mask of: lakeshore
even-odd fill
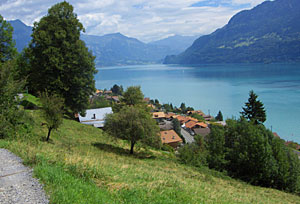
[[[145,95],[150,98],[157,99],[162,103],[170,103],[178,107],[183,102],[187,105],[203,111],[214,116],[221,110],[225,118],[239,117],[239,113],[247,99],[249,91],[253,89],[258,94],[259,98],[265,105],[267,116],[266,127],[279,134],[280,137],[286,140],[291,140],[300,143],[300,130],[299,121],[297,117],[300,113],[300,107],[298,106],[300,99],[300,64],[252,64],[232,65],[228,64],[226,65],[204,65],[196,67],[165,65],[147,65],[131,66],[109,67],[99,68],[97,76],[95,74],[96,86],[99,89],[109,88],[116,84],[123,85],[125,88],[132,85],[140,85]]]

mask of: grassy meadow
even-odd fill
[[[48,143],[39,139],[47,136],[47,128],[41,125],[42,120],[37,109],[28,112],[33,119],[33,133],[30,140],[0,140],[0,147],[8,149],[23,158],[25,164],[34,167],[34,174],[43,183],[51,203],[73,204],[78,203],[124,203],[128,204],[147,203],[175,203],[250,203],[300,203],[298,196],[271,189],[253,186],[237,180],[232,179],[220,173],[204,168],[200,169],[180,164],[173,153],[147,148],[137,145],[134,156],[129,155],[130,144],[126,141],[112,138],[104,132],[91,126],[83,125],[73,120],[65,119],[60,129],[52,134]]]

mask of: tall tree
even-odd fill
[[[241,113],[243,117],[249,120],[253,120],[255,123],[256,124],[264,123],[266,120],[266,112],[264,108],[264,104],[259,100],[257,99],[258,97],[254,92],[252,89],[249,94],[249,97],[248,102],[245,103],[245,107],[243,107],[243,111]]]
[[[13,29],[11,25],[3,19],[3,18],[0,14],[0,64],[12,59],[15,55],[16,55],[17,51],[15,47],[15,43],[12,37]]]
[[[36,95],[40,92],[48,90],[50,94],[56,93],[64,98],[65,104],[72,112],[84,112],[87,107],[89,97],[95,90],[95,86],[94,75],[96,72],[94,61],[95,57],[88,50],[84,42],[80,38],[80,32],[84,30],[83,26],[79,21],[76,14],[73,11],[73,6],[64,1],[53,6],[48,10],[48,14],[42,18],[39,22],[34,24],[32,36],[32,40],[26,52],[29,57],[30,65],[30,69],[28,75],[28,83],[29,91]]]
[[[160,147],[161,141],[159,135],[159,128],[156,124],[155,120],[153,120],[149,112],[144,109],[137,106],[124,106],[118,113],[111,114],[106,117],[105,127],[104,125],[105,130],[109,132],[112,136],[116,137],[130,141],[131,145],[130,150],[130,154],[134,154],[134,147],[136,143],[140,141],[144,144],[152,146]]]

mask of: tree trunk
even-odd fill
[[[48,135],[46,141],[48,141],[49,140],[52,128],[51,126],[48,130]]]
[[[134,153],[133,149],[134,149],[135,142],[133,141],[131,141],[131,145],[130,154],[133,154]]]

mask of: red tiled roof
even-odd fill
[[[176,143],[174,142],[182,143],[182,140],[177,134],[174,130],[169,130],[167,131],[162,131],[160,132],[161,136],[161,140],[163,144],[165,143],[169,144],[167,143]]]

